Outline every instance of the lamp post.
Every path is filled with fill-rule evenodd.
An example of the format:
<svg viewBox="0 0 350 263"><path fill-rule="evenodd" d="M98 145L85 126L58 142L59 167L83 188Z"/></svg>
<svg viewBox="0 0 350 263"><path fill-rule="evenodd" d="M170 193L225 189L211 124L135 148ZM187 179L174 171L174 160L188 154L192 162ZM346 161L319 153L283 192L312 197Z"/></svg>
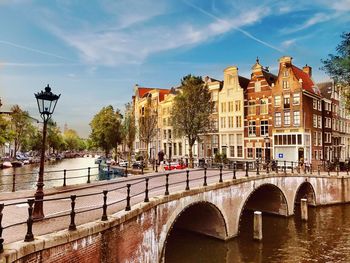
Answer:
<svg viewBox="0 0 350 263"><path fill-rule="evenodd" d="M44 194L43 189L44 185L43 180L44 170L45 152L45 148L47 128L47 124L51 117L55 109L57 102L61 95L56 95L51 92L51 89L48 84L45 88L45 91L37 92L39 93L34 94L36 98L38 106L39 111L42 119L43 119L43 134L42 143L40 164L38 181L37 182L37 189L35 195L35 201L33 215L33 219L39 220L44 218L43 207L43 202Z"/></svg>

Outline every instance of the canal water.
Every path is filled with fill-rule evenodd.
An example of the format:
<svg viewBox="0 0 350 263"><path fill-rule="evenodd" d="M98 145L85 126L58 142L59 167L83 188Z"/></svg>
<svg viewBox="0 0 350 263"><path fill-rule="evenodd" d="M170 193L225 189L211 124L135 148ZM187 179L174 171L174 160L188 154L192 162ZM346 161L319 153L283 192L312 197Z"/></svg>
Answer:
<svg viewBox="0 0 350 263"><path fill-rule="evenodd" d="M178 229L174 229L171 233L166 246L165 263L193 263L197 262L204 263L214 262L221 263L258 262L277 263L288 262L292 263L301 262L350 262L350 205L336 205L309 209L309 221L305 223L300 220L300 213L296 213L293 217L286 218L275 216L263 215L263 240L260 242L252 240L253 213L249 212L245 212L241 220L240 233L238 237L226 242Z"/></svg>
<svg viewBox="0 0 350 263"><path fill-rule="evenodd" d="M87 168L91 166L91 181L105 179L103 174L99 174L97 166L94 162L96 158L88 157L65 159L59 161L49 162L45 162L44 177L45 188L48 188L63 185L63 170L66 169L67 185L85 183L87 182L87 178L88 172ZM0 192L8 191L12 191L13 178L13 174L15 174L16 186L16 190L27 190L36 188L36 184L38 176L39 164L31 164L16 168L9 168L0 170Z"/></svg>

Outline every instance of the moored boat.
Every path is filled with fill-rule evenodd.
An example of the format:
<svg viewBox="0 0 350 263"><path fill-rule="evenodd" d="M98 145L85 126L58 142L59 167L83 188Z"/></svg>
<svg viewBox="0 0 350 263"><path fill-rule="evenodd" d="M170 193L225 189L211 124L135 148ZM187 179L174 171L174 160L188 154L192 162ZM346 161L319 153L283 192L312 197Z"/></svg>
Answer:
<svg viewBox="0 0 350 263"><path fill-rule="evenodd" d="M2 164L2 168L11 168L12 166L11 162L9 161L4 161Z"/></svg>
<svg viewBox="0 0 350 263"><path fill-rule="evenodd" d="M24 164L20 161L13 161L12 163L11 161L12 167L20 167Z"/></svg>

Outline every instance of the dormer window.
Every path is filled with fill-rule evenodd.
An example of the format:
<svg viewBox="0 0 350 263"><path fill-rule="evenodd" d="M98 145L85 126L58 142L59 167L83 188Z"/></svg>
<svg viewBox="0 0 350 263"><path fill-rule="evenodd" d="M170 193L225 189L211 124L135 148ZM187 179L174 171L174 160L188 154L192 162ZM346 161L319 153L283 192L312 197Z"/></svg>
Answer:
<svg viewBox="0 0 350 263"><path fill-rule="evenodd" d="M289 75L289 71L286 69L285 69L282 74L283 77L288 77Z"/></svg>

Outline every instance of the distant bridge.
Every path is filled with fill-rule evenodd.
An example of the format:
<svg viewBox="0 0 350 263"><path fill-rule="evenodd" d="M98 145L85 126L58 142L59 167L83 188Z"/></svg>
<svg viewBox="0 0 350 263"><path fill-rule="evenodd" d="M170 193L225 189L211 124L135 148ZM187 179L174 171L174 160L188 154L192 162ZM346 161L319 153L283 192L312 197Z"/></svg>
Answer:
<svg viewBox="0 0 350 263"><path fill-rule="evenodd" d="M183 228L209 236L224 240L238 236L241 216L244 209L251 209L283 216L290 216L294 214L295 204L299 202L301 198L306 198L309 205L315 206L350 202L350 178L346 173L340 172L329 174L305 174L286 172L277 174L266 171L248 172L209 170L211 171L195 170L188 172L142 178L142 186L130 192L134 185L129 184L123 191L127 190L128 196L120 202L110 200L109 204L106 200L97 207L102 214L102 219L76 226L74 219L72 224L76 210L72 209L70 220L64 220L70 229L36 237L33 241L26 242L20 241L5 245L0 262L162 262L166 249L167 239L173 228ZM121 204L114 213L111 206ZM113 214L107 213L107 204L109 209ZM48 226L42 221L42 227ZM112 195L110 190L108 197Z"/></svg>

